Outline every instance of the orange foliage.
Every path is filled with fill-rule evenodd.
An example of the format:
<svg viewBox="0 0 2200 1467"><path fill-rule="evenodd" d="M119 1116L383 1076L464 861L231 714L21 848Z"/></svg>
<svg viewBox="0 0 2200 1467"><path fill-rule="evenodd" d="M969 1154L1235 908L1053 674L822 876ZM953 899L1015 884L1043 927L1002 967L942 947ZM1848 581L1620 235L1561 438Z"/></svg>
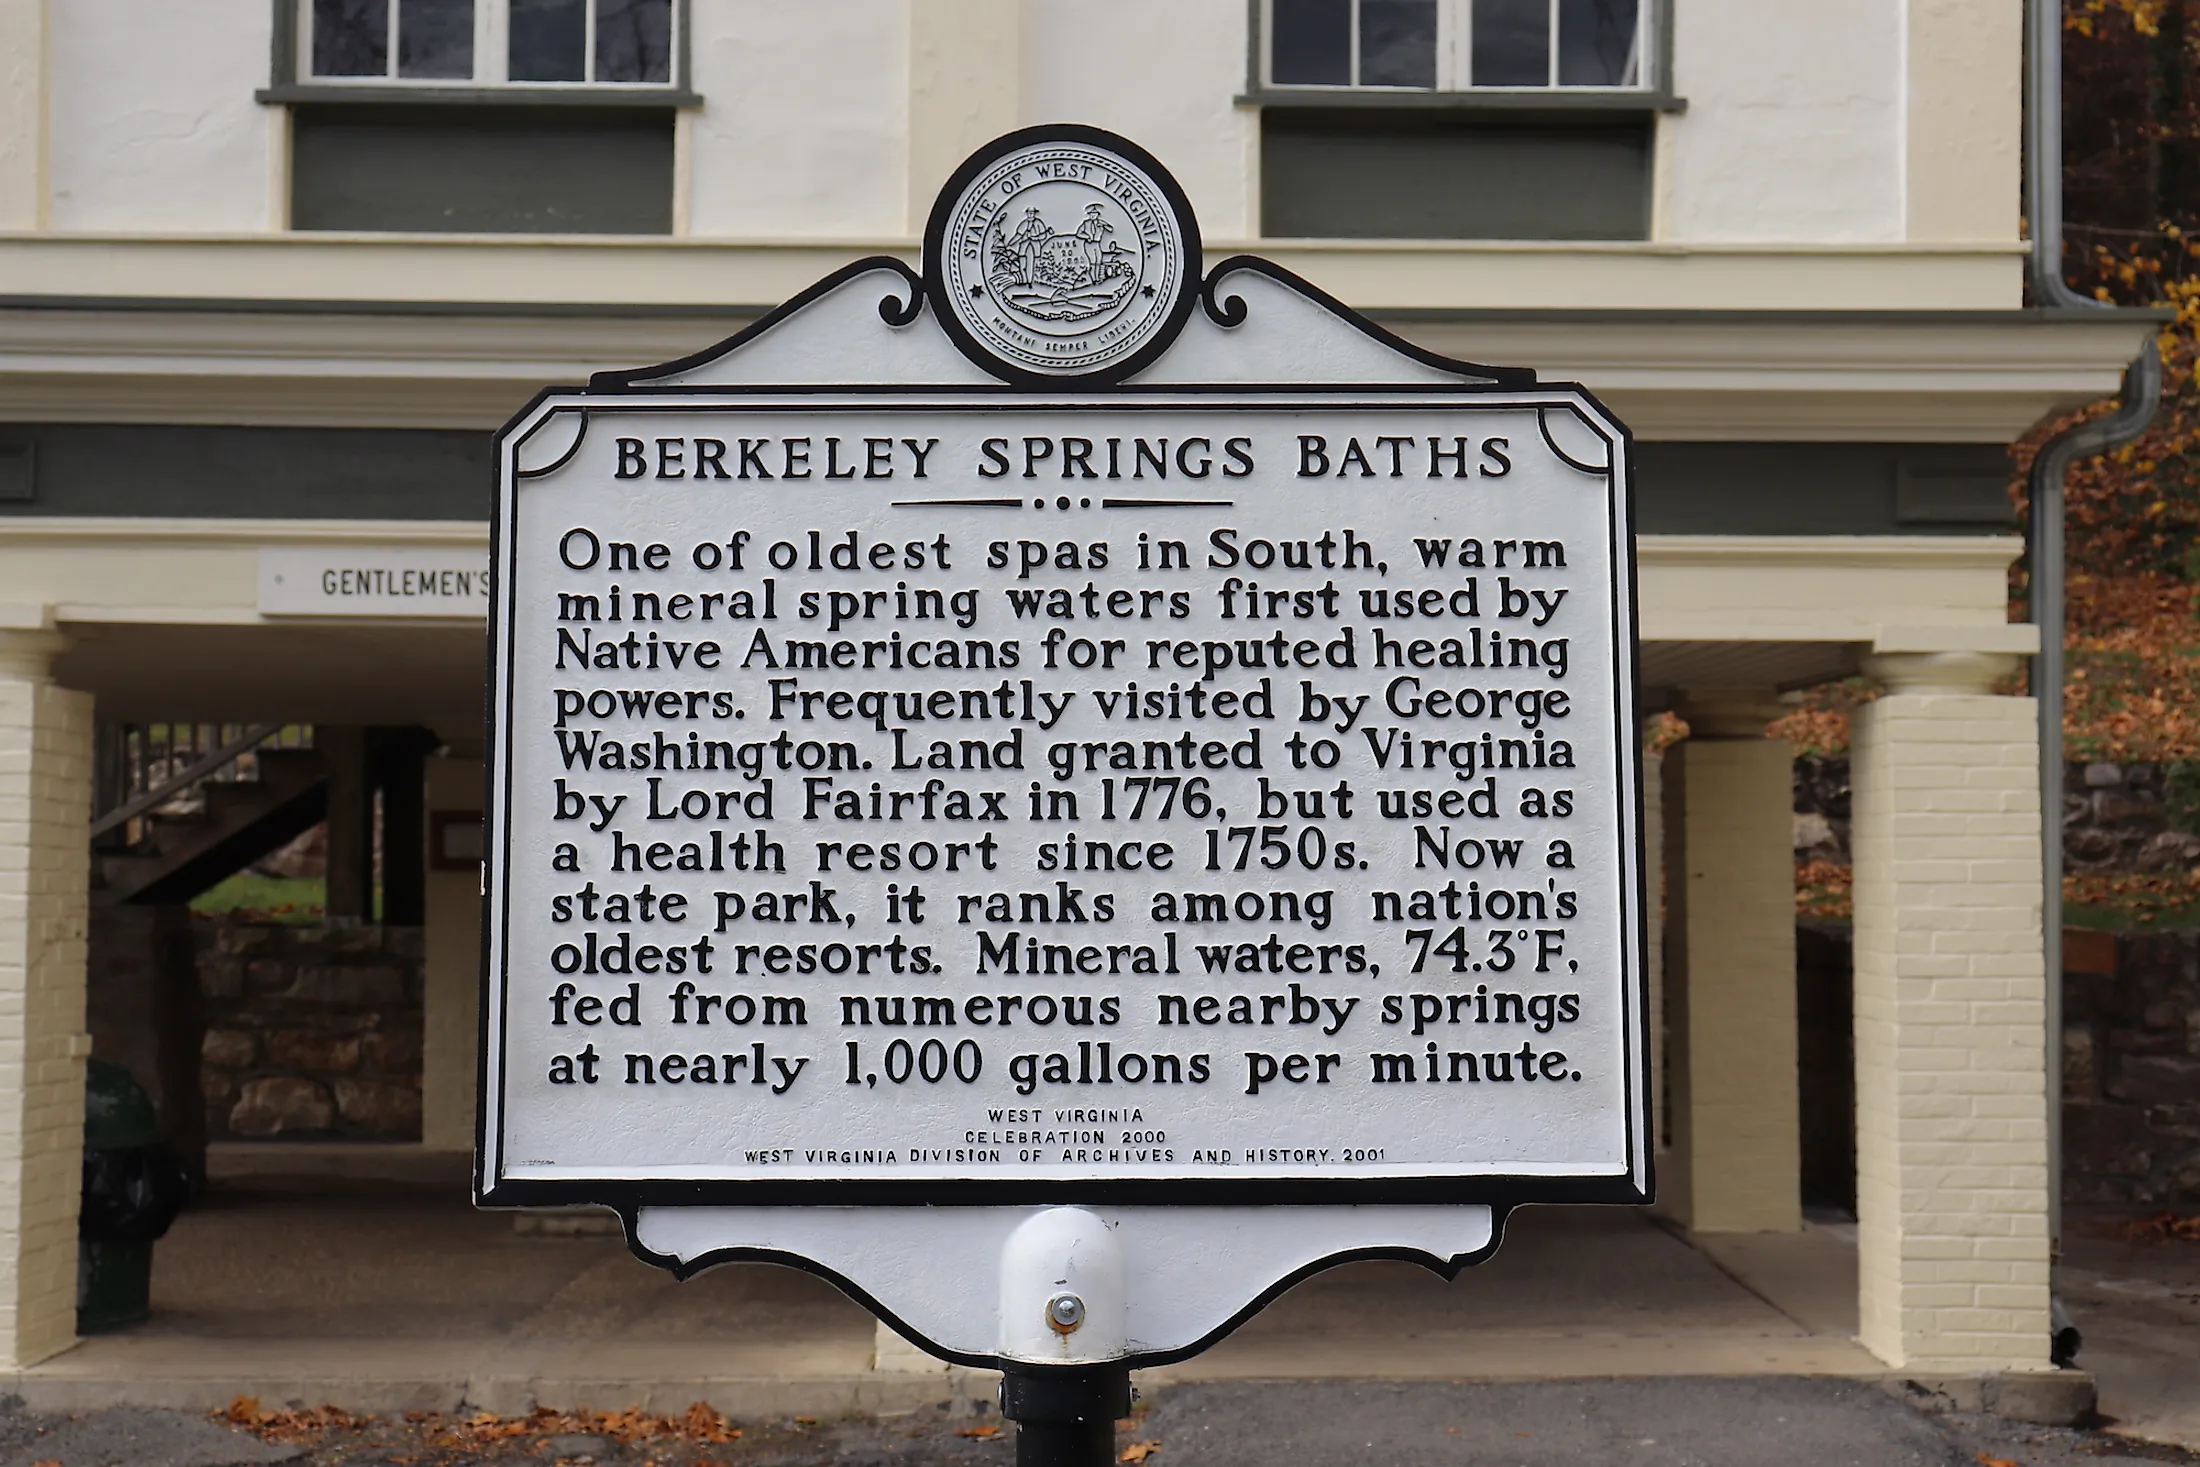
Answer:
<svg viewBox="0 0 2200 1467"><path fill-rule="evenodd" d="M2183 925L2200 912L2200 871L2142 872L2114 871L2067 874L2063 882L2066 907L2090 909L2099 917L2111 918L2115 926L2133 925L2144 926L2173 922Z"/></svg>
<svg viewBox="0 0 2200 1467"><path fill-rule="evenodd" d="M1853 710L1879 697L1879 689L1867 679L1859 677L1804 690L1794 710L1773 721L1766 730L1767 736L1790 741L1799 757L1839 757L1847 755L1850 741L1850 715Z"/></svg>
<svg viewBox="0 0 2200 1467"><path fill-rule="evenodd" d="M332 1405L303 1408L263 1408L256 1397L240 1396L233 1399L228 1407L211 1413L215 1419L248 1429L261 1438L272 1442L291 1444L315 1440L331 1430L360 1431L367 1425L366 1420Z"/></svg>
<svg viewBox="0 0 2200 1467"><path fill-rule="evenodd" d="M2200 588L2174 576L2152 573L2111 578L2088 575L2072 577L2064 735L2072 758L2163 761L2200 757Z"/></svg>
<svg viewBox="0 0 2200 1467"><path fill-rule="evenodd" d="M1852 916L1852 871L1849 866L1821 860L1796 863L1796 915L1802 919L1845 921Z"/></svg>
<svg viewBox="0 0 2200 1467"><path fill-rule="evenodd" d="M728 1417L699 1401L677 1416L656 1416L631 1407L615 1411L538 1409L524 1416L504 1417L484 1410L446 1423L438 1412L404 1412L406 1422L426 1428L435 1447L460 1448L522 1438L569 1434L605 1435L623 1443L659 1440L718 1445L739 1439L742 1433ZM334 1429L362 1430L368 1422L332 1406L285 1410L264 1409L254 1397L239 1397L215 1417L245 1428L270 1441L295 1444Z"/></svg>
<svg viewBox="0 0 2200 1467"><path fill-rule="evenodd" d="M2090 911L2095 921L2107 917L2117 926L2153 927L2159 924L2184 923L2200 913L2200 871L2070 873L2063 880L2066 907ZM1799 920L1848 922L1853 916L1853 872L1849 866L1821 860L1795 862L1795 907Z"/></svg>
<svg viewBox="0 0 2200 1467"><path fill-rule="evenodd" d="M2122 1237L2132 1241L2157 1242L2182 1241L2200 1243L2200 1215L2181 1215L2173 1212L2163 1211L2132 1222L2122 1229Z"/></svg>
<svg viewBox="0 0 2200 1467"><path fill-rule="evenodd" d="M2195 368L2200 359L2200 276L2190 243L2178 234L2152 250L2153 240L2094 246L2089 270L2096 298L2162 304L2176 312L2156 338L2164 363L2164 390L2155 421L2139 439L2107 454L2073 463L2065 479L2067 563L2072 574L2116 578L2137 573L2187 577L2200 567L2193 554L2200 537L2200 391L2195 390ZM2027 503L2023 474L2046 437L2073 422L2110 413L2116 404L2103 403L2035 431L2016 446L2017 469L2012 497L2020 514Z"/></svg>

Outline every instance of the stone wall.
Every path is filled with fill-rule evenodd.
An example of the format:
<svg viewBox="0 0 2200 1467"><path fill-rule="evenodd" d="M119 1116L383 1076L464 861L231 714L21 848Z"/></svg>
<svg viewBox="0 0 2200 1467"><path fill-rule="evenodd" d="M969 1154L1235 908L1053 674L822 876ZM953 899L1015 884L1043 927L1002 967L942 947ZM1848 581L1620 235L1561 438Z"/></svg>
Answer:
<svg viewBox="0 0 2200 1467"><path fill-rule="evenodd" d="M2065 931L2065 1023L2064 1194L2072 1201L2181 1209L2200 1207L2200 931L2123 936L2071 929ZM1847 1206L1840 1189L1854 1186L1848 1040L1852 938L1846 926L1810 922L1799 929L1799 1007L1804 1024L1801 1066L1805 1200L1824 1205Z"/></svg>
<svg viewBox="0 0 2200 1467"><path fill-rule="evenodd" d="M2074 931L2066 933L2064 1021L2064 1195L2076 1201L2189 1207L2200 1203L2200 933L2186 932L2124 936Z"/></svg>
<svg viewBox="0 0 2200 1467"><path fill-rule="evenodd" d="M2190 766L2072 762L2066 767L2063 833L2066 870L2073 873L2186 870L2200 863L2200 772ZM1798 758L1794 781L1794 842L1796 858L1849 865L1849 767L1846 758Z"/></svg>
<svg viewBox="0 0 2200 1467"><path fill-rule="evenodd" d="M166 1141L196 1171L203 1171L205 1143L203 1107L199 1075L200 1001L190 912L185 906L99 903L90 907L87 925L87 1019L95 1057L126 1067L152 1100Z"/></svg>
<svg viewBox="0 0 2200 1467"><path fill-rule="evenodd" d="M1794 763L1793 791L1795 859L1821 861L1844 866L1850 864L1850 837L1851 801L1849 760L1842 758L1799 757Z"/></svg>
<svg viewBox="0 0 2200 1467"><path fill-rule="evenodd" d="M2073 871L2161 871L2187 869L2200 861L2200 836L2186 828L2196 822L2189 787L2190 777L2179 765L2094 763L2070 764L2066 770L2063 832L2066 869Z"/></svg>
<svg viewBox="0 0 2200 1467"><path fill-rule="evenodd" d="M417 1141L421 1129L422 935L419 928L290 925L198 917L193 924L206 1023L201 1074L209 1134L216 1138L285 1136Z"/></svg>

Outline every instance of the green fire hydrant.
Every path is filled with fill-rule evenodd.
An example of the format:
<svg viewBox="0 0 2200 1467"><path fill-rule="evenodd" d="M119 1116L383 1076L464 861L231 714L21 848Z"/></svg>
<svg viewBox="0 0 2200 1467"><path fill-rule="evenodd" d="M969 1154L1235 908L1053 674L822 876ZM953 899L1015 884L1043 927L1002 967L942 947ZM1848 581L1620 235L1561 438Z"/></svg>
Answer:
<svg viewBox="0 0 2200 1467"><path fill-rule="evenodd" d="M78 1284L78 1333L101 1334L145 1321L148 1317L153 1243L165 1233L187 1197L190 1183L182 1165L163 1143L152 1099L123 1066L94 1058L87 1062L83 1186L79 1217Z"/></svg>

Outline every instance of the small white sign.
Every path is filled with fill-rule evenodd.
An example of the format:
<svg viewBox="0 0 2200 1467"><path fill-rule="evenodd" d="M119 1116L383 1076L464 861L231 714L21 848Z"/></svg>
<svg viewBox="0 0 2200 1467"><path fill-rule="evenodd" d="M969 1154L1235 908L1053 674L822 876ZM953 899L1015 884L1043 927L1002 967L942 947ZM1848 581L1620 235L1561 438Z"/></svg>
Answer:
<svg viewBox="0 0 2200 1467"><path fill-rule="evenodd" d="M259 560L258 609L266 616L361 617L409 617L475 620L486 616L491 573L486 552L465 549L364 546L355 548L289 547L262 549Z"/></svg>

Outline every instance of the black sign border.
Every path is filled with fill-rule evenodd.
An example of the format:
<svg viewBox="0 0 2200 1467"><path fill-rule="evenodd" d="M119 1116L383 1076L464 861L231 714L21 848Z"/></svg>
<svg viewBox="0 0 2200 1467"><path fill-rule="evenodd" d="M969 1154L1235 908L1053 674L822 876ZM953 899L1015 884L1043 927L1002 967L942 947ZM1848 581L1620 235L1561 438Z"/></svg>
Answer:
<svg viewBox="0 0 2200 1467"><path fill-rule="evenodd" d="M1491 1173L1418 1177L1080 1178L773 1180L514 1179L489 1176L490 1045L503 1057L503 1035L491 1028L493 989L509 987L490 967L499 903L509 900L510 884L500 871L484 868L475 1202L481 1207L608 1206L625 1218L630 1248L650 1262L663 1261L635 1242L634 1216L643 1207L718 1206L1379 1205L1482 1204L1502 1214L1517 1205L1539 1203L1647 1204L1654 1199L1654 1148L1649 1145L1648 1097L1626 1108L1627 1163L1621 1171L1567 1176ZM1079 385L1049 381L1045 393L931 384L709 385L659 387L600 378L588 389L544 389L497 435L495 509L491 524L492 585L500 606L489 625L487 744L501 751L512 735L509 680L497 678L501 648L510 640L503 580L506 486L551 470L520 474L513 459L539 408L554 398L575 397L587 432L586 397L619 401L622 411L648 410L631 398L831 396L967 398L972 408L1017 411L1052 405L1030 399L1074 395ZM1631 433L1586 388L1570 383L1539 383L1526 391L1550 393L1552 401L1520 407L1571 410L1576 396L1598 409L1615 430L1606 519L1615 571L1612 636L1630 657L1624 696L1615 700L1615 734L1624 759L1640 735L1627 724L1640 686L1639 637L1620 637L1622 597L1632 626L1638 610ZM1105 405L1117 408L1181 396L1313 395L1445 399L1522 396L1522 388L1488 380L1441 384L1299 383L1159 384L1108 391ZM1634 983L1643 1032L1622 1047L1628 1091L1647 1045L1650 1022L1642 792L1637 748L1632 812L1635 884ZM489 788L486 810L510 810L509 757L485 767L503 766L506 789ZM1625 521L1615 523L1609 502L1626 476ZM490 831L490 853L500 858L509 848L504 831ZM1262 261L1274 277L1295 283L1289 271ZM1395 400L1368 407L1404 407Z"/></svg>

